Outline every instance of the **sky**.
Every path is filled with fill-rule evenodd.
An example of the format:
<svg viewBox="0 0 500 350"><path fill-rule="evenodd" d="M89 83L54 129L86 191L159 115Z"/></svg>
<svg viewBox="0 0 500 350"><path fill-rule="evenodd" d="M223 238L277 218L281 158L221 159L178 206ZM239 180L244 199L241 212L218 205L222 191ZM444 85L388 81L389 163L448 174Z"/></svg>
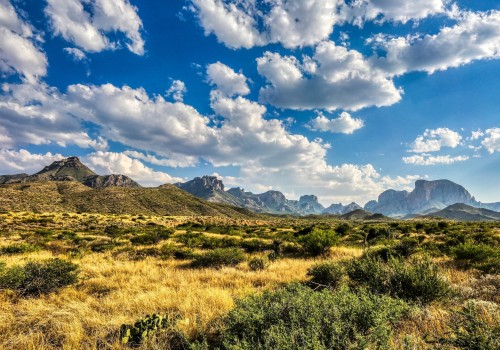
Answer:
<svg viewBox="0 0 500 350"><path fill-rule="evenodd" d="M355 201L362 205L387 189L411 190L416 179L449 179L462 185L481 202L500 202L500 2L493 0L476 1L422 0L182 0L170 1L106 0L0 0L0 174L33 173L62 157L77 156L98 174L122 173L148 187L188 180L197 176L217 175L228 188L238 186L258 194L271 189L281 191L291 200L305 194L316 194L323 205Z"/></svg>

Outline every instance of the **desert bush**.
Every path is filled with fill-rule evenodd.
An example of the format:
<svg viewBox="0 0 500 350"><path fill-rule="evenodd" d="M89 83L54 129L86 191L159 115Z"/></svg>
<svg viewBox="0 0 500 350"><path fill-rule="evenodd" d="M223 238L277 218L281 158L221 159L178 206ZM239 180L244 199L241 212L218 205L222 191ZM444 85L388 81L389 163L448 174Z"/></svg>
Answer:
<svg viewBox="0 0 500 350"><path fill-rule="evenodd" d="M25 296L37 296L56 291L66 286L76 283L78 274L78 266L70 262L56 258L40 262L29 262L23 267L16 266L0 271L0 289L13 289Z"/></svg>
<svg viewBox="0 0 500 350"><path fill-rule="evenodd" d="M312 278L309 281L313 288L316 287L328 287L334 289L338 287L340 283L343 279L346 274L344 266L342 264L333 262L324 262L313 266L307 271L307 276Z"/></svg>
<svg viewBox="0 0 500 350"><path fill-rule="evenodd" d="M220 268L224 266L235 266L245 260L245 257L243 253L240 249L232 248L219 248L195 256L191 266L196 267L205 267Z"/></svg>
<svg viewBox="0 0 500 350"><path fill-rule="evenodd" d="M492 273L496 273L500 272L500 248L482 244L476 244L469 242L461 244L451 249L451 255L462 265L467 268L473 267L486 272Z"/></svg>
<svg viewBox="0 0 500 350"><path fill-rule="evenodd" d="M304 249L306 253L315 256L321 255L327 253L331 247L338 243L339 239L340 239L336 232L331 230L326 230L315 228L308 233L300 237L300 242Z"/></svg>
<svg viewBox="0 0 500 350"><path fill-rule="evenodd" d="M380 258L367 255L359 259L354 260L346 265L347 273L351 280L360 285L367 286L372 292L386 294L409 301L413 301L425 304L443 297L449 294L450 290L450 286L440 275L436 265L429 258L419 259L414 259L408 262L401 258L391 258L386 262Z"/></svg>
<svg viewBox="0 0 500 350"><path fill-rule="evenodd" d="M386 348L392 332L390 324L395 323L408 312L408 307L405 303L386 296L375 296L364 290L355 293L346 288L342 288L335 292L328 290L316 291L298 284L292 284L274 291L267 291L260 295L254 295L237 302L236 306L223 321L223 328L221 336L221 349L325 349Z"/></svg>
<svg viewBox="0 0 500 350"><path fill-rule="evenodd" d="M496 350L500 349L500 309L498 305L490 302L474 301L470 300L461 310L454 312L451 318L451 332L445 337L438 340L441 345L450 345L458 349L471 350Z"/></svg>
<svg viewBox="0 0 500 350"><path fill-rule="evenodd" d="M267 266L269 263L269 262L266 258L260 257L254 257L248 261L248 264L251 271L257 271L264 270Z"/></svg>
<svg viewBox="0 0 500 350"><path fill-rule="evenodd" d="M1 247L0 250L0 254L4 254L8 255L15 254L20 254L34 252L40 250L40 247L36 245L24 243L17 243L19 244L14 244L7 246Z"/></svg>
<svg viewBox="0 0 500 350"><path fill-rule="evenodd" d="M402 257L406 258L412 255L417 252L419 246L419 242L418 238L412 238L405 238L401 239L398 243L380 248L375 249L371 250L368 254L379 257L386 261L387 261L392 257Z"/></svg>

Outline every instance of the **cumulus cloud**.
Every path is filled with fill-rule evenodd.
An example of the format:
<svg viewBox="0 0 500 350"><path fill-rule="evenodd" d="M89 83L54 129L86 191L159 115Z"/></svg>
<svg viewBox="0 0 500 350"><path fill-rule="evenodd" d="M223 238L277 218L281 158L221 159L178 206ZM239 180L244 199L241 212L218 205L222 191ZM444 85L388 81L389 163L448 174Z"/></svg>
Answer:
<svg viewBox="0 0 500 350"><path fill-rule="evenodd" d="M0 41L2 46L0 50L0 72L7 74L17 73L23 78L30 82L34 82L46 75L48 62L45 54L36 46L37 38L33 32L31 25L21 19L12 5L8 0L0 0Z"/></svg>
<svg viewBox="0 0 500 350"><path fill-rule="evenodd" d="M214 34L220 42L233 49L267 45L271 43L279 43L287 48L292 48L316 45L320 42L329 38L333 31L335 26L350 22L360 25L367 21L392 21L405 23L410 20L417 20L445 12L446 0L418 0L404 2L393 0L357 0L353 1L335 0L269 0L262 2L251 0L232 1L228 0L192 0L190 8L196 15L206 35Z"/></svg>
<svg viewBox="0 0 500 350"><path fill-rule="evenodd" d="M139 159L151 164L162 166L173 167L186 167L198 165L198 161L197 157L191 156L185 156L179 157L175 159L171 158L163 158L157 157L151 154L146 154L141 152L130 150L128 150L121 153L135 159Z"/></svg>
<svg viewBox="0 0 500 350"><path fill-rule="evenodd" d="M447 128L439 128L437 129L426 129L423 135L419 135L411 145L410 152L419 153L435 152L441 150L442 147L446 147L455 148L459 145L463 137L458 133L454 131Z"/></svg>
<svg viewBox="0 0 500 350"><path fill-rule="evenodd" d="M493 59L500 59L500 11L491 11L487 12L464 12L460 14L457 24L451 27L443 27L436 35L418 35L403 37L392 37L381 35L373 37L374 45L386 52L386 56L372 59L374 65L392 75L399 75L412 71L424 71L431 74L437 71L464 65L476 60Z"/></svg>
<svg viewBox="0 0 500 350"><path fill-rule="evenodd" d="M147 167L141 162L122 153L98 151L87 155L81 158L84 163L97 173L102 174L122 174L130 177L144 186L157 186L162 184L183 181L183 178L173 177L166 173L154 170L151 168Z"/></svg>
<svg viewBox="0 0 500 350"><path fill-rule="evenodd" d="M174 80L171 85L169 89L166 92L166 96L172 96L173 100L178 102L182 102L184 98L184 94L188 91L184 82L180 80Z"/></svg>
<svg viewBox="0 0 500 350"><path fill-rule="evenodd" d="M423 154L415 155L407 157L403 157L403 162L407 164L422 165L434 165L443 164L448 165L452 164L456 162L460 162L468 160L470 157L463 155L453 157L449 155L439 156L435 156L428 154Z"/></svg>
<svg viewBox="0 0 500 350"><path fill-rule="evenodd" d="M354 118L347 112L342 112L338 117L333 119L329 119L322 114L321 113L308 124L306 125L313 130L316 130L326 132L350 134L364 126L364 122L360 119Z"/></svg>
<svg viewBox="0 0 500 350"><path fill-rule="evenodd" d="M440 14L445 12L448 1L444 0L414 0L410 1L388 0L357 0L352 2L351 6L343 8L348 19L358 25L361 25L365 22L375 20L379 22L390 21L405 23L411 20L419 20L433 15Z"/></svg>
<svg viewBox="0 0 500 350"><path fill-rule="evenodd" d="M336 45L330 41L326 41L319 44L316 48L313 57L304 56L301 62L293 56L282 56L277 53L266 52L263 57L257 59L258 72L267 79L269 84L260 90L260 96L261 100L279 107L303 110L319 108L330 110L340 109L355 110L370 106L389 106L401 100L401 91L395 87L394 82L386 77L382 71L374 68L371 64L360 52Z"/></svg>
<svg viewBox="0 0 500 350"><path fill-rule="evenodd" d="M85 53L79 49L77 48L73 48L68 47L64 48L64 50L75 62L86 61L88 59Z"/></svg>
<svg viewBox="0 0 500 350"><path fill-rule="evenodd" d="M488 153L492 154L496 152L500 152L500 128L491 128L484 131L486 136L481 143L488 152Z"/></svg>
<svg viewBox="0 0 500 350"><path fill-rule="evenodd" d="M228 96L240 95L243 96L249 94L250 90L247 84L247 78L241 73L237 73L231 68L219 62L217 62L207 66L207 74L208 82L212 85L217 87L217 89Z"/></svg>
<svg viewBox="0 0 500 350"><path fill-rule="evenodd" d="M61 94L56 88L50 87L44 83L36 84L4 84L2 93L0 97L0 136L0 148L11 148L28 144L40 145L45 144L56 144L63 147L70 144L85 148L105 149L108 145L103 138L93 139L82 128L81 121L73 116L84 111L79 106L67 100L65 95Z"/></svg>
<svg viewBox="0 0 500 350"><path fill-rule="evenodd" d="M4 149L0 149L0 174L12 174L23 173L32 174L38 172L45 166L55 161L58 161L65 157L60 154L53 154L50 152L43 154L34 154L24 149L16 150Z"/></svg>
<svg viewBox="0 0 500 350"><path fill-rule="evenodd" d="M49 18L51 26L55 34L61 36L66 40L76 45L85 51L90 52L99 52L108 49L116 49L121 43L110 39L105 34L111 32L120 32L124 34L127 39L126 44L127 48L132 52L139 55L144 55L144 42L140 33L142 29L142 22L137 13L137 8L127 0L48 0L47 6L44 11Z"/></svg>

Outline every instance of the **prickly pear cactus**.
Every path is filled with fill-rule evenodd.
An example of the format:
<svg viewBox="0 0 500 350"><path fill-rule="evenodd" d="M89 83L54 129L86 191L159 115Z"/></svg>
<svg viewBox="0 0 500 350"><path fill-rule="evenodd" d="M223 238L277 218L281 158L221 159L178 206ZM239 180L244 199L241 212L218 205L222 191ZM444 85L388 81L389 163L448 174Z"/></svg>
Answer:
<svg viewBox="0 0 500 350"><path fill-rule="evenodd" d="M165 314L166 315L154 314L152 316L148 315L144 318L136 321L133 325L129 325L123 324L120 329L120 337L122 344L140 344L150 335L155 332L165 329L174 325L179 318L178 314L171 315Z"/></svg>

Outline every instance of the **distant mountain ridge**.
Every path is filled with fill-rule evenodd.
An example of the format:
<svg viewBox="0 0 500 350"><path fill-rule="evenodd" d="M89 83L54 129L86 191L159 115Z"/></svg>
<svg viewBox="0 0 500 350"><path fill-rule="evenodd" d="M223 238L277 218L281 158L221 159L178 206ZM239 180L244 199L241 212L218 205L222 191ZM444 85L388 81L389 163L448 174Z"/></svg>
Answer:
<svg viewBox="0 0 500 350"><path fill-rule="evenodd" d="M458 203L449 206L439 211L433 213L429 215L425 215L422 217L438 217L448 219L463 221L496 221L500 220L500 213L496 211L491 210L482 208L477 208L469 205Z"/></svg>
<svg viewBox="0 0 500 350"><path fill-rule="evenodd" d="M397 217L403 217L414 214L428 214L436 212L456 203L461 203L473 207L494 210L500 208L500 203L482 203L477 201L464 187L449 180L436 180L434 181L420 180L415 181L415 188L410 192L406 191L386 190L380 194L377 201L371 201L365 204L364 209L371 212L381 213L388 216Z"/></svg>
<svg viewBox="0 0 500 350"><path fill-rule="evenodd" d="M89 187L95 188L116 187L137 188L141 186L129 177L121 174L99 175L94 172L80 161L79 157L69 157L58 161L56 161L45 167L40 171L32 175L25 174L7 175L0 176L0 184L22 183L38 181L77 181Z"/></svg>

